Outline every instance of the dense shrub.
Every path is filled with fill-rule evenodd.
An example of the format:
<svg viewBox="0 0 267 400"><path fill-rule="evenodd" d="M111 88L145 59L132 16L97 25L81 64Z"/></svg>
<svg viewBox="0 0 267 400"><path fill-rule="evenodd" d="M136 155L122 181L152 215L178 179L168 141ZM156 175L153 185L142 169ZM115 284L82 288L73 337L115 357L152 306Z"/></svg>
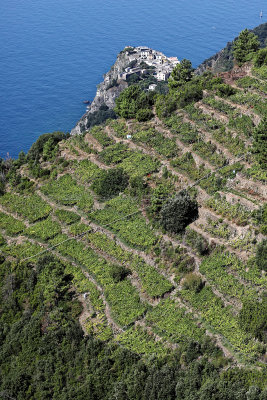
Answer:
<svg viewBox="0 0 267 400"><path fill-rule="evenodd" d="M136 118L137 114L140 110L147 109L151 108L154 103L154 98L155 94L151 92L145 92L137 85L132 85L125 89L116 100L116 106L114 110L118 115L124 118Z"/></svg>
<svg viewBox="0 0 267 400"><path fill-rule="evenodd" d="M174 197L168 200L163 206L161 210L161 221L163 228L170 232L177 233L183 232L188 225L198 218L198 205L196 201L192 200L188 193L186 191L182 191Z"/></svg>
<svg viewBox="0 0 267 400"><path fill-rule="evenodd" d="M256 258L256 263L259 269L266 271L267 271L267 239L263 239L261 243L259 243L257 247Z"/></svg>
<svg viewBox="0 0 267 400"><path fill-rule="evenodd" d="M217 85L213 88L216 90L216 94L219 96L224 97L228 97L235 94L236 93L236 89L229 85L224 83L222 83Z"/></svg>
<svg viewBox="0 0 267 400"><path fill-rule="evenodd" d="M153 116L154 115L152 111L153 110L147 109L142 109L137 112L136 117L139 122L144 122L150 120Z"/></svg>
<svg viewBox="0 0 267 400"><path fill-rule="evenodd" d="M156 113L159 118L162 119L170 116L173 111L177 108L177 100L170 94L166 95L162 95L158 96L158 97L155 104L156 106Z"/></svg>
<svg viewBox="0 0 267 400"><path fill-rule="evenodd" d="M256 67L260 67L264 65L267 65L267 48L265 48L260 50L259 50L257 54L256 55L255 59L254 64Z"/></svg>
<svg viewBox="0 0 267 400"><path fill-rule="evenodd" d="M248 29L245 29L240 33L238 37L235 41L233 47L234 48L233 53L238 65L241 65L246 61L249 54L255 52L259 49L260 44L258 38L255 34L251 32L250 33Z"/></svg>
<svg viewBox="0 0 267 400"><path fill-rule="evenodd" d="M203 92L200 85L193 83L195 82L190 82L182 88L183 89L179 92L178 99L178 105L182 108L189 104L193 102L196 102L202 99L203 95Z"/></svg>
<svg viewBox="0 0 267 400"><path fill-rule="evenodd" d="M252 334L256 338L262 341L266 341L267 337L266 333L267 327L267 299L265 296L261 303L256 300L246 300L243 304L242 310L240 312L239 319L240 327L245 331Z"/></svg>
<svg viewBox="0 0 267 400"><path fill-rule="evenodd" d="M107 197L115 195L124 190L128 185L129 178L127 174L120 168L112 169L107 171L103 170L100 175L95 181L92 185L92 189L96 192L95 193L103 197Z"/></svg>
<svg viewBox="0 0 267 400"><path fill-rule="evenodd" d="M186 59L183 59L180 63L176 65L172 72L170 77L168 83L170 90L175 90L182 86L191 80L193 76L193 70L191 61Z"/></svg>
<svg viewBox="0 0 267 400"><path fill-rule="evenodd" d="M267 167L267 145L266 147L267 139L267 117L266 117L264 118L263 118L259 125L255 128L253 136L254 141L253 142L253 151L261 167L264 169Z"/></svg>
<svg viewBox="0 0 267 400"><path fill-rule="evenodd" d="M38 160L44 155L46 159L50 159L49 158L54 156L54 149L57 144L62 140L67 138L69 136L61 132L55 132L51 133L47 133L40 136L37 140L31 147L27 154L27 159L30 160Z"/></svg>
<svg viewBox="0 0 267 400"><path fill-rule="evenodd" d="M112 268L111 272L111 276L115 283L117 283L124 280L131 272L130 270L121 265L113 265Z"/></svg>
<svg viewBox="0 0 267 400"><path fill-rule="evenodd" d="M203 285L203 283L201 277L193 273L190 273L185 276L185 277L182 284L184 289L193 291L196 293L197 293L202 289Z"/></svg>

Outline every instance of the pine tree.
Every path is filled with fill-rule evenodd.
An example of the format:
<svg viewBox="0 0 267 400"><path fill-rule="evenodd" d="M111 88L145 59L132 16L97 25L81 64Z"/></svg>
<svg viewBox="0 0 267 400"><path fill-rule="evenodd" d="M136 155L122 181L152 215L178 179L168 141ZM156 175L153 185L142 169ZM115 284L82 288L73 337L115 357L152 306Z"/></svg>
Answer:
<svg viewBox="0 0 267 400"><path fill-rule="evenodd" d="M187 60L188 59L183 59L180 64L177 64L175 68L173 70L170 77L168 83L170 91L171 90L176 89L180 87L192 79L193 75L193 70L191 61Z"/></svg>
<svg viewBox="0 0 267 400"><path fill-rule="evenodd" d="M234 49L233 53L238 65L240 66L247 60L247 56L251 53L256 52L259 48L260 44L257 36L251 32L247 29L246 29L241 32L236 40L235 39L234 45Z"/></svg>

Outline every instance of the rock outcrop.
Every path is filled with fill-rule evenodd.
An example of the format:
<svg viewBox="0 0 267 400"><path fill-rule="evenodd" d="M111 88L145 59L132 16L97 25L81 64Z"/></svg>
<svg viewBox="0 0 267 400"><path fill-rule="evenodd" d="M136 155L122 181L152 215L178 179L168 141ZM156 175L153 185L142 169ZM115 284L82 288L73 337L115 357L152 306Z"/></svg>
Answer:
<svg viewBox="0 0 267 400"><path fill-rule="evenodd" d="M111 68L109 72L104 75L104 81L98 85L96 96L87 111L71 132L71 134L80 134L90 127L90 120L93 113L104 110L112 110L115 106L115 100L124 89L128 86L129 78L136 78L144 81L148 77L152 78L153 84L150 86L157 86L157 81L167 81L173 69L179 62L177 57L167 57L161 52L145 47L140 46L138 47L127 47L122 51L119 54L115 63ZM156 88L154 87L149 90L153 90Z"/></svg>
<svg viewBox="0 0 267 400"><path fill-rule="evenodd" d="M131 56L131 52L123 50L117 57L115 64L111 68L109 72L104 75L104 80L98 85L96 95L93 101L89 107L87 111L83 116L78 122L76 126L72 129L71 134L81 134L86 128L88 116L93 113L99 110L101 106L105 105L110 109L114 108L115 104L115 100L119 95L128 85L126 81L119 79L120 74L122 74L124 70L129 64L132 58Z"/></svg>

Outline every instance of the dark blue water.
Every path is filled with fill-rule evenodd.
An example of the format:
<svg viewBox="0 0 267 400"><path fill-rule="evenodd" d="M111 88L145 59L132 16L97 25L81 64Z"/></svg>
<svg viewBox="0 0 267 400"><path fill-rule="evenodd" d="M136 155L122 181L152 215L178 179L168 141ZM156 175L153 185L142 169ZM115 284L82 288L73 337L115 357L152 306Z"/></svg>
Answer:
<svg viewBox="0 0 267 400"><path fill-rule="evenodd" d="M163 51L166 55L180 58L189 58L195 66L220 49L246 27L251 28L266 20L267 11L264 0L146 0L8 0L0 0L0 156L5 157L8 152L14 158L22 150L27 151L40 134L57 130L69 131L86 110L81 100L94 98L97 83L102 80L102 75L108 70L115 60L117 53L127 45L145 45ZM262 9L264 17L260 21L259 14Z"/></svg>

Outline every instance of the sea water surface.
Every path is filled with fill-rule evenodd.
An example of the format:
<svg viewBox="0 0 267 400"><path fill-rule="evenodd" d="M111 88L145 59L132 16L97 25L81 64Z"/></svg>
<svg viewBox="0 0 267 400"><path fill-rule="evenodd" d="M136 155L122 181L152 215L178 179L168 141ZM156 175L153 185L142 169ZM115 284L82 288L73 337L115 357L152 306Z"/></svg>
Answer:
<svg viewBox="0 0 267 400"><path fill-rule="evenodd" d="M109 70L119 52L126 46L145 45L164 52L168 56L176 56L180 59L187 58L196 66L222 48L245 28L252 28L266 21L267 8L264 0L148 0L56 0L0 0L0 157L16 157L21 150L26 152L40 134L57 130L69 132L86 110L82 100L93 99L97 85L102 79L102 75ZM263 9L263 18L258 17Z"/></svg>

